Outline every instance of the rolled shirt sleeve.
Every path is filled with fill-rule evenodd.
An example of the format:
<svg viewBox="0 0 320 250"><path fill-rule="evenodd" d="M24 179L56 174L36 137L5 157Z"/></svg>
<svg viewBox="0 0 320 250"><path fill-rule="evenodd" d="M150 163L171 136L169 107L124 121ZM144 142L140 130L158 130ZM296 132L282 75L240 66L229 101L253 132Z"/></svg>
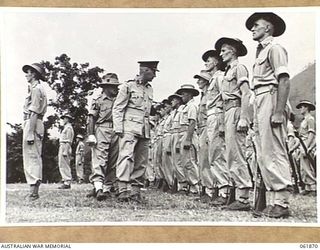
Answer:
<svg viewBox="0 0 320 250"><path fill-rule="evenodd" d="M270 64L273 69L275 75L278 80L280 78L278 77L282 74L287 74L289 77L288 62L288 55L286 50L281 46L277 44L274 44L270 50L269 54L269 58Z"/></svg>
<svg viewBox="0 0 320 250"><path fill-rule="evenodd" d="M45 100L44 101L45 96L42 93L40 88L36 87L31 89L31 102L29 107L28 110L33 112L37 114L41 114L43 111L44 107L43 103Z"/></svg>
<svg viewBox="0 0 320 250"><path fill-rule="evenodd" d="M315 135L315 125L314 118L312 117L308 117L307 121L307 125L308 133L314 133Z"/></svg>
<svg viewBox="0 0 320 250"><path fill-rule="evenodd" d="M195 104L193 103L189 105L188 110L188 120L195 120L196 122L197 118L197 108Z"/></svg>
<svg viewBox="0 0 320 250"><path fill-rule="evenodd" d="M239 87L245 82L249 83L248 76L249 78L249 74L247 69L244 65L240 64L238 64L237 67L237 84Z"/></svg>

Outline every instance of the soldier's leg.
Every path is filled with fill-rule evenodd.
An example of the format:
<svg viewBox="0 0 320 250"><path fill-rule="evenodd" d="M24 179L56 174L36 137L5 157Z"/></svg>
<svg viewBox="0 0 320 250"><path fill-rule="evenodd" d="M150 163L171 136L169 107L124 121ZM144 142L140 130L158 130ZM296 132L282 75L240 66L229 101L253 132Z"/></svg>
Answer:
<svg viewBox="0 0 320 250"><path fill-rule="evenodd" d="M134 164L130 174L130 181L132 188L132 195L139 194L140 194L140 190L142 186L143 188L144 182L144 176L145 172L148 162L148 155L149 139L141 138L135 138L136 142L136 144L134 150Z"/></svg>
<svg viewBox="0 0 320 250"><path fill-rule="evenodd" d="M305 184L305 193L307 193L311 191L315 191L316 189L316 175L308 159L304 154L300 154L300 158L301 174L302 179ZM303 150L302 148L301 150Z"/></svg>
<svg viewBox="0 0 320 250"><path fill-rule="evenodd" d="M225 117L226 123L225 122L226 131L225 135L226 139L226 157L228 166L229 166L231 177L235 184L236 190L236 201L232 204L229 205L229 209L234 210L242 210L242 204L243 206L243 210L250 210L249 199L249 190L252 186L251 178L249 172L247 164L245 158L245 144L246 134L237 131L237 124L240 118L240 108L238 107L236 108L232 108L225 113Z"/></svg>
<svg viewBox="0 0 320 250"><path fill-rule="evenodd" d="M257 123L258 133L256 134L257 150L257 158L259 166L261 170L262 177L266 186L266 189L276 193L271 196L274 197L274 204L284 208L288 208L289 202L289 191L292 186L288 155L286 149L285 143L286 133L286 119L281 126L274 128L271 127L270 119L273 113L274 113L277 95L269 93L257 96L255 106L257 118Z"/></svg>
<svg viewBox="0 0 320 250"><path fill-rule="evenodd" d="M198 186L200 178L199 175L199 168L197 164L196 150L194 142L194 140L191 141L193 141L191 145L190 149L184 149L185 142L187 134L187 132L184 132L181 142L182 154L182 163L187 182L190 186L190 190L192 193L196 193L200 191Z"/></svg>
<svg viewBox="0 0 320 250"><path fill-rule="evenodd" d="M202 186L203 187L205 188L205 194L209 196L210 197L212 197L213 193L213 189L214 179L213 173L209 163L209 143L208 136L207 127L203 127L199 132L200 133L199 140L199 164L200 178Z"/></svg>
<svg viewBox="0 0 320 250"><path fill-rule="evenodd" d="M171 150L171 136L172 135L168 134L164 136L163 141L162 159L163 165L163 170L165 181L169 188L171 188L173 184L172 173L172 168L171 161L170 157L172 153Z"/></svg>
<svg viewBox="0 0 320 250"><path fill-rule="evenodd" d="M221 197L216 203L216 205L225 205L227 199L227 195L229 192L229 190L232 185L230 177L230 172L226 161L225 154L226 146L225 139L219 133L219 112L217 115L213 115L209 116L207 121L208 125L209 152L209 160L211 169L214 177L213 177L219 190L218 196Z"/></svg>
<svg viewBox="0 0 320 250"><path fill-rule="evenodd" d="M183 160L184 156L182 153L183 153L183 148L182 150L181 143L183 134L179 132L179 133L174 134L173 145L174 154L174 159L176 171L176 175L178 183L178 191L185 192L187 192L187 187L188 185L183 164Z"/></svg>
<svg viewBox="0 0 320 250"><path fill-rule="evenodd" d="M64 185L60 187L62 188L66 188L70 187L72 178L70 165L71 151L71 146L68 144L70 143L61 143L59 149L59 156L58 154L59 160L59 169L62 179Z"/></svg>
<svg viewBox="0 0 320 250"><path fill-rule="evenodd" d="M130 181L131 174L133 170L134 166L134 152L138 139L133 135L128 133L124 133L123 137L119 139L119 155L117 160L116 175L118 183L119 193L120 194L124 192L128 191L128 185Z"/></svg>
<svg viewBox="0 0 320 250"><path fill-rule="evenodd" d="M76 171L78 183L79 182L80 184L83 180L84 178L83 174L84 176L84 171L83 167L84 168L81 155L76 155L75 160Z"/></svg>
<svg viewBox="0 0 320 250"><path fill-rule="evenodd" d="M117 189L116 180L116 165L119 153L119 138L117 135L113 134L112 133L111 140L111 141L109 149L109 154L108 159L106 172L105 187L104 192L110 192L114 186L115 189Z"/></svg>

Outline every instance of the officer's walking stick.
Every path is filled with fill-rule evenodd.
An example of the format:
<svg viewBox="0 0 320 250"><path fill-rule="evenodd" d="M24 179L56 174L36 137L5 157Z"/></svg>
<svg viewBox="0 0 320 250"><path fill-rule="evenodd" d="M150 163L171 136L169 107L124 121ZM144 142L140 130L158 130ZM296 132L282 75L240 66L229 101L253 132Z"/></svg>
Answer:
<svg viewBox="0 0 320 250"><path fill-rule="evenodd" d="M289 152L288 146L286 143L286 147L289 159L290 164L292 171L292 175L294 179L294 186L293 184L294 189L294 193L299 193L298 180L298 179L297 175L294 161L292 157L292 152Z"/></svg>

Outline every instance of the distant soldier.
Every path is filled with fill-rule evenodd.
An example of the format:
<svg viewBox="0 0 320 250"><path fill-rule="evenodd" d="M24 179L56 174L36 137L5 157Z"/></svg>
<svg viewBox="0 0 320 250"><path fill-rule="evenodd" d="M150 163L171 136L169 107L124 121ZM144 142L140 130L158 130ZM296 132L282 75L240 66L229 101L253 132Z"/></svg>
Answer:
<svg viewBox="0 0 320 250"><path fill-rule="evenodd" d="M134 79L122 84L118 95L114 104L113 110L114 130L120 136L119 143L119 156L117 162L117 169L116 173L119 186L119 192L118 201L124 201L132 200L139 203L144 202L141 192L141 187L143 187L145 170L148 163L148 151L150 136L150 127L149 118L153 97L153 89L149 83L155 78L157 69L158 61L144 61L138 62L140 65L140 71L138 76ZM131 193L128 192L131 188Z"/></svg>
<svg viewBox="0 0 320 250"><path fill-rule="evenodd" d="M172 125L172 121L173 115L171 103L168 99L166 99L161 102L164 104L165 113L166 113L164 121L163 130L163 145L162 156L162 160L164 179L165 180L162 186L162 190L165 192L172 188L174 180L173 179L173 175L172 154L172 136L170 132L170 131Z"/></svg>
<svg viewBox="0 0 320 250"><path fill-rule="evenodd" d="M209 86L209 82L212 76L205 70L203 70L198 74L193 77L197 79L197 83L201 92L201 97L198 110L197 123L197 130L199 138L199 152L198 157L199 159L200 177L202 189L204 192L201 196L201 200L206 203L210 202L212 198L213 192L213 186L214 180L212 171L209 163L208 148L208 142L209 144L207 129L208 131L207 122L207 91Z"/></svg>
<svg viewBox="0 0 320 250"><path fill-rule="evenodd" d="M178 184L175 184L178 186L173 186L171 191L175 192L181 190L182 192L186 192L186 191L183 186L184 184L179 188L178 182L179 183L183 183L186 181L184 170L182 164L182 154L181 156L182 151L180 145L182 134L179 133L181 129L180 121L180 117L182 112L183 105L182 104L182 96L177 94L173 94L168 97L168 99L171 103L173 111L172 121L172 125L171 126L170 131L172 138L172 144L171 149L172 155L173 177L173 181Z"/></svg>
<svg viewBox="0 0 320 250"><path fill-rule="evenodd" d="M200 92L191 84L183 84L179 90L177 90L177 94L181 95L184 105L181 111L180 120L180 130L181 138L180 145L182 165L184 172L186 180L183 182L179 183L180 191L187 191L188 185L190 194L199 194L199 183L200 179L199 174L199 168L197 162L197 148L198 140L197 136L195 132L197 116L197 107L194 101L193 97L198 96Z"/></svg>
<svg viewBox="0 0 320 250"><path fill-rule="evenodd" d="M225 110L225 131L226 153L226 159L229 170L236 189L236 200L227 206L227 210L238 210L245 211L250 210L249 197L249 191L252 186L251 178L245 157L245 144L246 136L249 126L249 118L248 109L250 96L250 92L248 78L248 71L246 67L238 62L238 57L247 55L247 50L240 39L226 38L219 38L215 45L215 49L220 52L222 59L227 65L223 80L221 92Z"/></svg>
<svg viewBox="0 0 320 250"><path fill-rule="evenodd" d="M44 70L40 64L36 63L31 65L24 65L22 69L26 74L25 76L28 83L28 95L26 98L24 106L24 115L23 138L22 151L23 149L23 164L26 180L30 187L31 192L29 196L30 202L39 198L39 188L42 178L42 158L41 154L42 150L42 142L44 133L43 118L47 109L47 96L43 86L39 80L45 81Z"/></svg>
<svg viewBox="0 0 320 250"><path fill-rule="evenodd" d="M289 112L289 108L287 104L290 86L288 66L288 58L286 50L274 41L273 37L277 37L283 34L286 27L285 23L280 17L273 13L269 12L253 13L246 21L246 28L252 32L253 39L259 43L256 53L256 58L253 70L253 86L255 94L254 112L256 124L255 125L257 149L257 158L263 180L267 190L267 206L261 214L274 218L289 217L289 202L290 190L292 190L292 184L290 170L290 165L286 148L287 123Z"/></svg>
<svg viewBox="0 0 320 250"><path fill-rule="evenodd" d="M111 192L115 185L116 179L116 163L119 152L118 141L118 137L113 130L113 125L112 110L118 91L119 84L118 76L114 73L108 73L102 77L102 81L99 85L102 89L102 93L95 99L94 99L91 107L89 113L88 137L87 142L92 148L92 173L90 177L90 182L93 184L94 188L87 196L94 196L99 201L101 201L111 197Z"/></svg>
<svg viewBox="0 0 320 250"><path fill-rule="evenodd" d="M210 181L212 185L215 184L218 189L217 197L212 204L214 206L221 206L226 205L232 184L231 182L229 169L226 163L225 154L225 139L224 135L225 131L224 122L224 117L223 102L221 94L224 73L221 71L225 66L217 50L208 50L203 54L202 58L205 63L205 68L211 75L211 77L207 91L207 125L209 156L208 154L211 170L213 174ZM213 186L208 186L207 194L211 194Z"/></svg>
<svg viewBox="0 0 320 250"><path fill-rule="evenodd" d="M62 185L57 188L59 189L69 189L71 188L71 184L72 178L70 161L71 161L72 148L72 144L74 137L74 131L71 122L75 119L69 114L67 113L61 116L61 117L63 125L63 129L60 135L59 144L60 144L59 148L58 159L59 169L63 184Z"/></svg>
<svg viewBox="0 0 320 250"><path fill-rule="evenodd" d="M83 142L84 139L82 135L80 134L79 133L76 137L76 141L77 145L75 155L75 160L77 179L79 184L82 184L84 181L84 160L85 146Z"/></svg>
<svg viewBox="0 0 320 250"><path fill-rule="evenodd" d="M316 174L315 170L312 166L310 159L314 161L313 156L316 146L316 134L315 130L316 126L314 117L312 116L310 112L315 110L315 105L309 101L305 100L299 103L296 108L299 109L304 118L301 123L299 133L302 140L307 150L307 154L312 157L308 158L305 151L301 144L300 149L300 161L302 180L305 185L305 190L301 193L304 195L309 195L316 196Z"/></svg>

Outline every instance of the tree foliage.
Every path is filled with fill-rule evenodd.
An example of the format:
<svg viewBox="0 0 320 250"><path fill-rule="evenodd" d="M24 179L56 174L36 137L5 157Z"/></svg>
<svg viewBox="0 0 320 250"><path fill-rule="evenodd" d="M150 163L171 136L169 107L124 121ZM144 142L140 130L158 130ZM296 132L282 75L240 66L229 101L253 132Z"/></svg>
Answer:
<svg viewBox="0 0 320 250"><path fill-rule="evenodd" d="M71 58L64 54L56 57L53 63L46 61L42 63L46 70L46 76L48 85L56 92L57 96L54 100L50 99L48 105L53 107L57 113L51 117L53 126L59 127L57 121L60 115L68 111L75 118L73 125L76 134L85 132L83 128L85 126L88 113L86 106L88 101L87 97L92 94L93 90L101 80L99 73L103 73L103 69L99 67L90 68L88 63L78 64L80 63L71 62Z"/></svg>

